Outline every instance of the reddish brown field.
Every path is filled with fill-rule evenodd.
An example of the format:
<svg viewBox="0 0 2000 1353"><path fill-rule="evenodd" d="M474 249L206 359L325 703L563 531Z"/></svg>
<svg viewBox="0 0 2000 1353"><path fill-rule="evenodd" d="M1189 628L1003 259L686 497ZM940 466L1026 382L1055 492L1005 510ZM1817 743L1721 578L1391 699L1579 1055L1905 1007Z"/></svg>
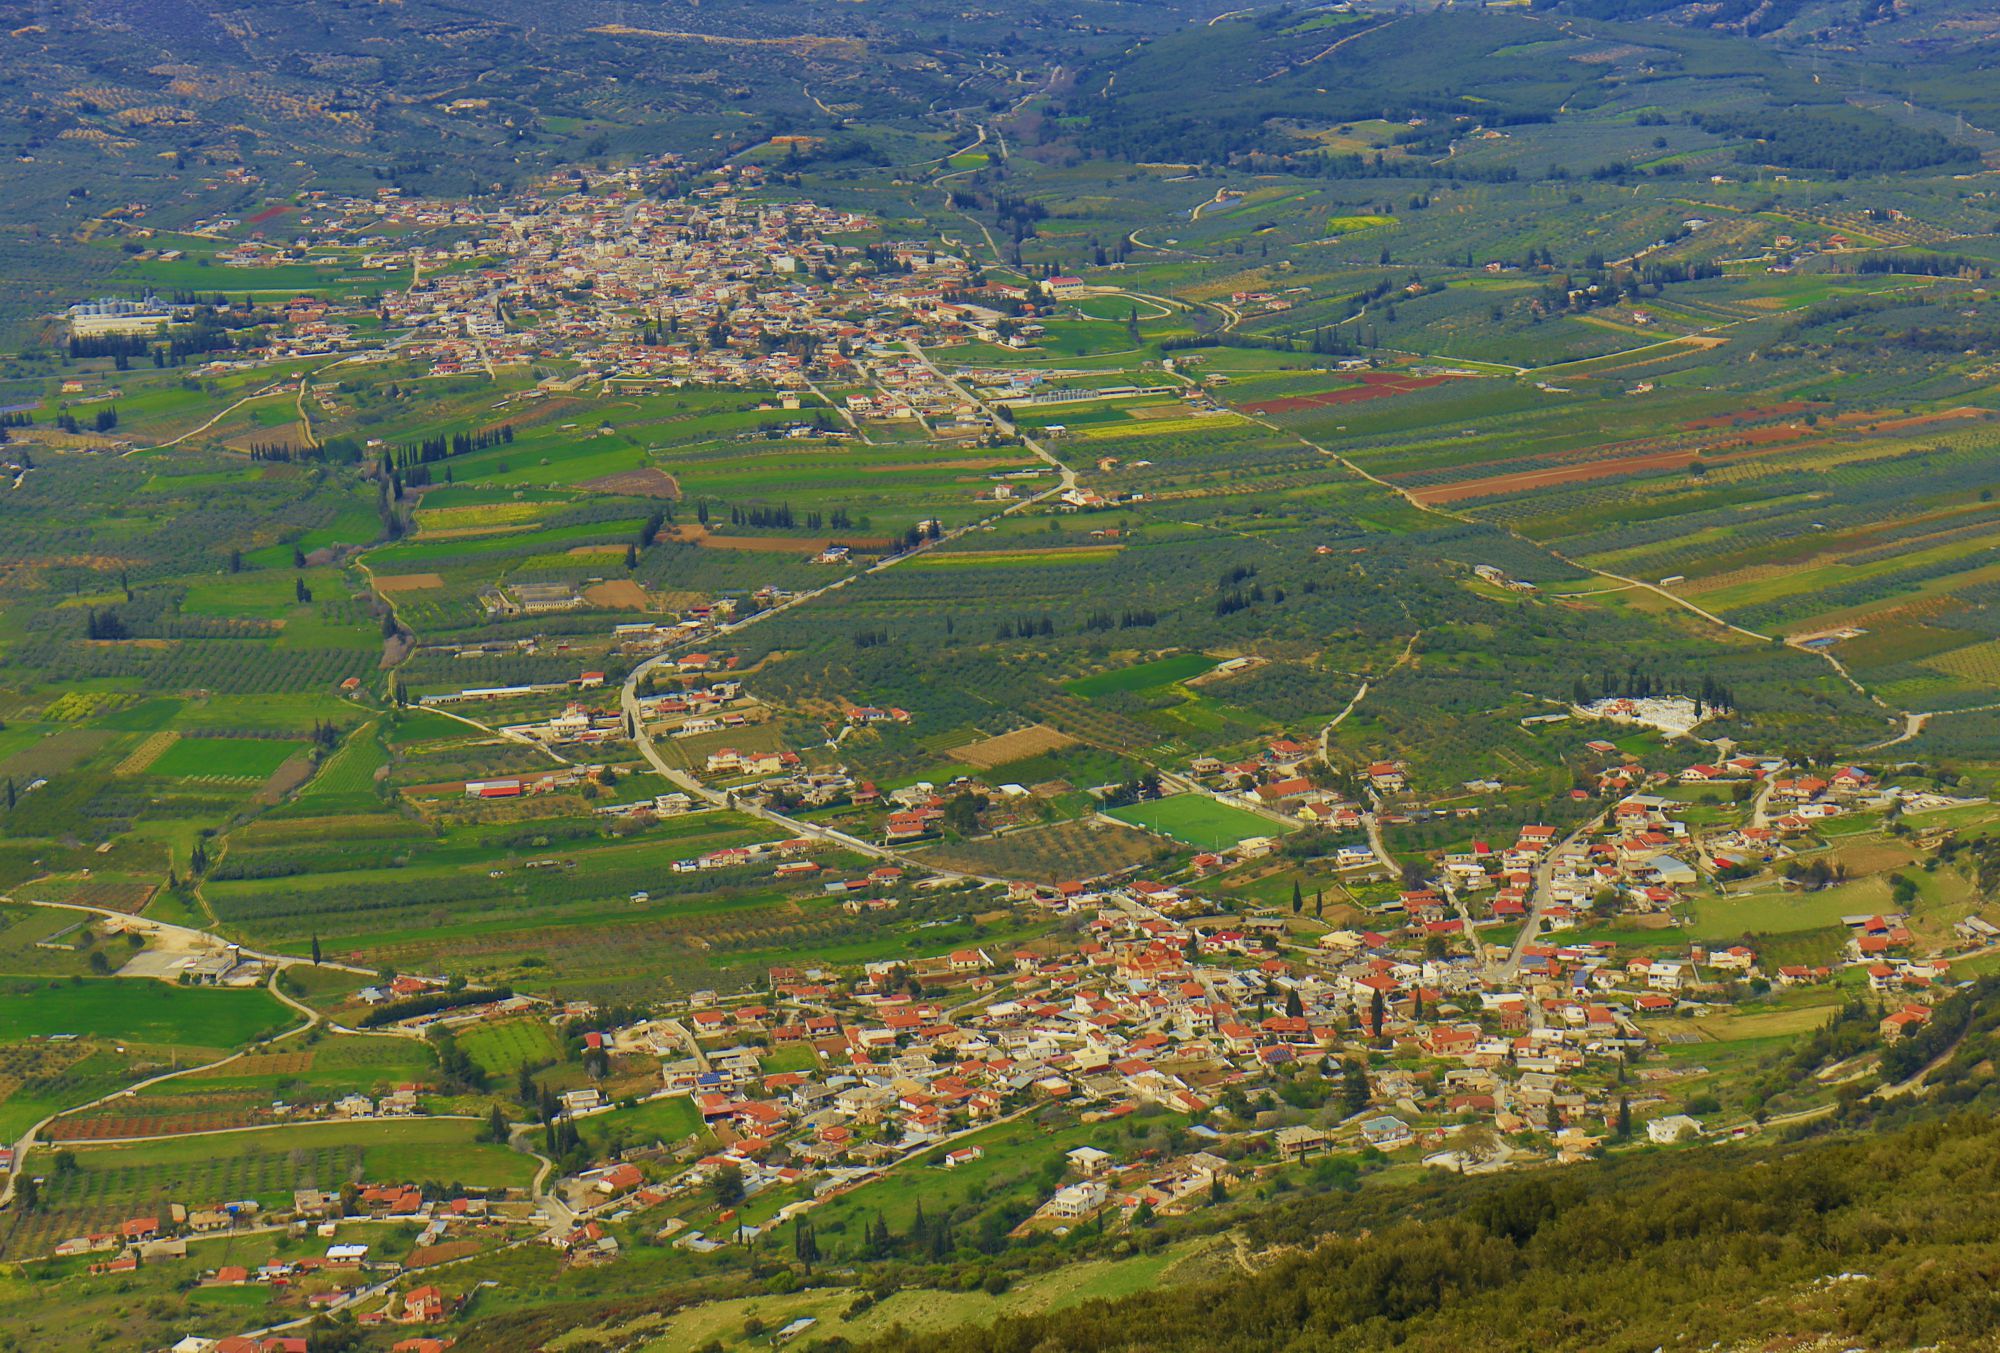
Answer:
<svg viewBox="0 0 2000 1353"><path fill-rule="evenodd" d="M1618 477L1648 470L1685 468L1699 457L1711 464L1726 463L1726 459L1711 454L1725 445L1741 445L1745 438L1704 448L1683 448L1644 455L1596 460L1414 489L1409 492L1418 503L1429 505L1542 490L1599 479ZM1781 439L1791 446L1791 438Z"/></svg>
<svg viewBox="0 0 2000 1353"><path fill-rule="evenodd" d="M1078 740L1060 731L1039 723L1011 732L949 749L947 754L979 769L989 769L1018 760L1075 745Z"/></svg>
<svg viewBox="0 0 2000 1353"><path fill-rule="evenodd" d="M91 879L75 882L63 891L61 900L136 915L150 902L156 889L155 885L140 882L102 879Z"/></svg>
<svg viewBox="0 0 2000 1353"><path fill-rule="evenodd" d="M1865 423L1864 431L1899 432L1943 423L1968 419L1983 419L1991 416L1990 412L1981 408L1961 407L1933 413L1890 418L1881 413L1858 412L1841 416L1834 421L1844 424ZM1870 419L1882 420L1871 423L1865 421Z"/></svg>
<svg viewBox="0 0 2000 1353"><path fill-rule="evenodd" d="M457 1240L414 1249L405 1258L404 1267L410 1269L425 1267L460 1259L479 1252L481 1244L475 1240Z"/></svg>
<svg viewBox="0 0 2000 1353"><path fill-rule="evenodd" d="M848 545L859 552L886 548L891 541L883 537L754 537L714 535L701 525L679 525L670 528L664 533L667 538L708 548L762 552L817 553L836 543Z"/></svg>
<svg viewBox="0 0 2000 1353"><path fill-rule="evenodd" d="M1406 376L1391 372L1368 372L1359 377L1359 384L1310 395L1293 396L1247 403L1239 406L1244 412L1254 414L1283 413L1323 407L1329 407L1393 396L1436 386L1458 377L1446 375L1424 376Z"/></svg>
<svg viewBox="0 0 2000 1353"><path fill-rule="evenodd" d="M1755 422L1809 412L1817 406L1811 402L1794 400L1764 407L1754 407L1731 413L1686 421L1680 425L1683 430L1696 431L1730 427L1743 423Z"/></svg>
<svg viewBox="0 0 2000 1353"><path fill-rule="evenodd" d="M168 1115L115 1115L60 1118L48 1126L47 1134L53 1141L94 1141L178 1135L196 1132L247 1127L260 1121L254 1111L247 1109L224 1109L204 1113Z"/></svg>
<svg viewBox="0 0 2000 1353"><path fill-rule="evenodd" d="M377 591L386 594L442 588L445 584L443 578L435 572L403 575L384 575L375 577L373 581Z"/></svg>

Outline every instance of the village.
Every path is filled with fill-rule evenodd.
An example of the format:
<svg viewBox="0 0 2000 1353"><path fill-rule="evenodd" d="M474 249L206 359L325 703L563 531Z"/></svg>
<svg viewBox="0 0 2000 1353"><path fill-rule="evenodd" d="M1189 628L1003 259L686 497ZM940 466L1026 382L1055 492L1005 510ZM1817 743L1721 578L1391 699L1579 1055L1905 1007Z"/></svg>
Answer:
<svg viewBox="0 0 2000 1353"><path fill-rule="evenodd" d="M224 269L313 263L409 277L367 309L303 295L276 309L263 347L203 364L203 376L298 358L368 356L380 324L401 332L396 355L441 378L559 361L565 373L506 397L527 403L583 388L626 394L686 385L780 391L772 408L799 411L791 435L835 439L866 435L867 424L898 424L944 439L999 436L991 406L1090 394L1051 383L1043 373L1004 367L966 369L979 398L929 364L910 344L986 343L1007 350L1027 347L1044 334L1039 318L1081 291L1074 278L1023 284L988 280L974 264L932 241L880 239L879 223L861 215L770 195L772 175L757 164L735 164L697 176L680 156L667 154L600 176L566 175L501 204L410 197L387 187L370 199L317 191L301 194L298 212L258 229L230 217L197 222L193 231L237 239L216 261ZM199 304L110 298L72 306L66 321L77 335L152 336L201 317ZM331 385L310 392L321 407L333 408Z"/></svg>
<svg viewBox="0 0 2000 1353"><path fill-rule="evenodd" d="M1913 1036L1954 986L1951 956L1918 940L1899 911L1845 916L1846 951L1832 964L1772 964L1752 947L1674 941L1674 909L1704 887L1784 862L1814 826L1846 813L1937 810L1958 801L1901 790L1856 767L1802 774L1777 757L1730 754L1667 773L1598 743L1608 758L1585 817L1567 830L1529 823L1513 839L1388 870L1376 843L1336 867L1368 871L1393 890L1362 925L1319 923L1324 901L1244 909L1209 887L1273 853L1270 838L1185 856L1164 882L1136 874L1006 885L930 872L913 856L855 866L825 836L805 835L674 863L673 870L770 867L779 878L811 872L859 909L894 909L919 892L1002 901L1055 923L1039 940L1012 948L985 944L837 967L772 966L757 992L697 995L618 1023L590 1003L478 992L407 974L354 998L367 1023L413 1035L546 1021L583 1052L591 1081L543 1103L544 1122L511 1129L517 1143L650 1105L683 1103L688 1133L581 1156L547 1186L466 1194L415 1181L365 1181L332 1193L301 1191L289 1209L194 1197L56 1247L112 1271L190 1259L187 1240L267 1228L337 1238L320 1256L202 1272L203 1284L306 1284L311 1309L349 1311L365 1323L431 1324L449 1313L439 1289L352 1236L370 1218L423 1226L419 1249L476 1233L499 1245L550 1245L571 1267L616 1264L633 1229L694 1257L745 1245L893 1176L905 1190L974 1170L1012 1125L1166 1124L1174 1150L1072 1146L1023 1209L1017 1234L1134 1225L1219 1204L1238 1190L1337 1158L1405 1161L1469 1175L1581 1160L1634 1140L1662 1146L1758 1131L1758 1121L1712 1122L1671 1057L1677 1028L1775 992L1858 982L1879 1006L1883 1044ZM1277 738L1255 760L1189 766L1217 794L1363 840L1412 813L1406 766L1381 761L1353 778L1330 776L1310 743ZM711 764L761 802L816 785L829 800L864 788L835 772ZM431 1086L287 1110L324 1117L420 1116L430 1112ZM1748 825L1694 826L1676 792L1741 784ZM686 717L742 699L740 683L696 675L704 685L649 701L646 716ZM884 795L884 812L929 814L976 783ZM1569 933L1603 922L1662 926L1647 951ZM1984 953L2000 930L1972 916L1956 926L1945 948ZM264 1343L186 1342L187 1351L292 1347ZM859 724L903 712L856 708ZM420 1337L394 1345L418 1353L439 1346ZM675 812L711 811L683 793Z"/></svg>

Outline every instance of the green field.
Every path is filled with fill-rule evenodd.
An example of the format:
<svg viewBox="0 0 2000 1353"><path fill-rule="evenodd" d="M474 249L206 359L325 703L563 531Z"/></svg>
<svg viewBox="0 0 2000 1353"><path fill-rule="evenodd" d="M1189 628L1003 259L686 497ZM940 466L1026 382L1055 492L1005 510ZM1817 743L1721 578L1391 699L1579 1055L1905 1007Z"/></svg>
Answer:
<svg viewBox="0 0 2000 1353"><path fill-rule="evenodd" d="M522 1065L537 1065L556 1059L560 1051L554 1032L543 1019L529 1018L479 1024L459 1036L460 1046L488 1073L497 1077L513 1076Z"/></svg>
<svg viewBox="0 0 2000 1353"><path fill-rule="evenodd" d="M1200 794L1181 794L1109 811L1109 816L1204 849L1215 850L1230 848L1245 838L1283 834L1297 829L1297 824L1281 823L1250 811L1224 804Z"/></svg>
<svg viewBox="0 0 2000 1353"><path fill-rule="evenodd" d="M296 1023L295 1017L267 991L178 987L148 979L78 979L57 984L0 978L0 1027L11 1037L94 1036L167 1046L233 1048Z"/></svg>
<svg viewBox="0 0 2000 1353"><path fill-rule="evenodd" d="M2000 986L1960 921L2000 912L2000 136L1987 5L1642 7L1619 0L1235 10L1214 6L702 5L694 23L537 22L531 7L408 1L188 15L159 4L11 24L14 188L0 248L0 900L0 1112L0 1141L64 1113L27 1162L42 1191L0 1217L0 1348L145 1348L292 1319L340 1276L306 1268L289 1287L204 1285L212 1262L315 1257L329 1238L274 1222L125 1275L30 1256L141 1213L369 1180L512 1191L435 1281L468 1304L432 1333L463 1348L763 1350L824 1340L915 1350L1458 1349L1485 1339L1575 1353L1681 1337L1687 1348L1967 1346L1992 1330L1993 1219L1978 1187L2000 1098ZM1381 952L1475 965L1521 925L1431 930L1388 904L1476 839L1503 849L1527 823L1616 843L1620 793L1662 789L1680 858L1709 858L1754 811L1737 788L1668 789L1723 746L1825 777L1856 763L1902 794L1791 831L1766 864L1639 903L1630 841L1576 930L1622 964L1745 941L1761 976L1704 984L1622 1050L1582 1037L1556 1088L1599 1159L1558 1167L1554 1123L1505 1124L1512 1173L1482 1181L1359 1148L1350 1097L1476 1152L1499 1132L1422 1041L1352 1028L1345 992ZM1271 928L1264 951L1196 943L1179 976L1255 1021L1296 1006L1335 1046L1216 1059L1177 1022L1097 1016L1113 1072L995 1074L1134 943L1176 957L1152 926L1050 904L1049 884L1124 878L1179 888L1189 927ZM584 1057L583 1031L676 1019L744 1099L793 1104L777 1123L713 1123L635 1046ZM119 912L312 961L253 991L113 977L162 958L169 933L126 938ZM1036 1217L1087 1143L1113 1156L1116 1200L1211 1150L1231 1177L1141 1210ZM555 1194L622 1160L663 1192L597 1212L618 1256L566 1256L525 1216ZM523 998L434 1040L360 1025L390 976ZM1339 867L1367 834L1307 827L1254 790L1291 773L1382 810L1386 869ZM1950 978L1874 993L1840 917L1895 910ZM1594 697L1701 693L1692 737L1577 717ZM649 697L739 683L684 705L707 729L627 726L620 691L642 662ZM1509 1035L1505 1010L1426 991L1411 1020ZM87 303L159 291L168 330L110 334ZM900 1100L934 1075L937 1116L814 1096L882 1078ZM334 1100L415 1084L411 1119L335 1119ZM729 1145L783 1169L738 1195L711 1155ZM1655 1151L1644 1123L1685 1109L1712 1141ZM354 1221L397 1288L409 1229ZM796 756L773 778L707 769L723 748ZM606 1108L544 1125L540 1100L589 1085ZM1892 1042L1878 1005L1933 1004L1933 1025ZM1329 1128L1329 1153L1283 1162L1278 1132ZM940 829L889 848L899 812L937 807ZM1125 1058L1180 1076L1200 1105L1160 1096ZM1344 927L1386 932L1358 957L1319 942ZM1250 838L1284 838L1268 859L1203 860ZM1825 984L1772 985L1797 963L1839 965ZM1370 794L1376 761L1404 766L1406 789ZM467 797L466 782L520 778L524 794Z"/></svg>
<svg viewBox="0 0 2000 1353"><path fill-rule="evenodd" d="M1159 659L1065 683L1065 688L1074 694L1087 698L1118 692L1132 692L1175 684L1212 669L1218 661L1198 653L1187 653Z"/></svg>
<svg viewBox="0 0 2000 1353"><path fill-rule="evenodd" d="M149 774L176 779L225 779L262 780L267 778L292 756L304 750L302 743L256 738L219 738L185 737L176 741L148 770Z"/></svg>

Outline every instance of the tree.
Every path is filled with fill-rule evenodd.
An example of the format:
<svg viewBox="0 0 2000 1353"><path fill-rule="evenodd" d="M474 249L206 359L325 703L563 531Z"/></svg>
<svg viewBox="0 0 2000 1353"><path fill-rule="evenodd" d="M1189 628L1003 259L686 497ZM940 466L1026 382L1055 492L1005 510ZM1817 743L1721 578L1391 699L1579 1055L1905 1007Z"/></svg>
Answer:
<svg viewBox="0 0 2000 1353"><path fill-rule="evenodd" d="M739 1204L746 1194L741 1168L731 1164L718 1167L712 1182L713 1197L719 1207L728 1208Z"/></svg>
<svg viewBox="0 0 2000 1353"><path fill-rule="evenodd" d="M311 960L315 966L321 965L322 953L319 939L316 933L312 934L310 952Z"/></svg>
<svg viewBox="0 0 2000 1353"><path fill-rule="evenodd" d="M491 1109L486 1129L486 1138L497 1144L505 1144L510 1136L509 1124L500 1107L496 1104Z"/></svg>
<svg viewBox="0 0 2000 1353"><path fill-rule="evenodd" d="M32 1213L38 1210L40 1205L39 1184L35 1178L24 1175L18 1179L15 1188L15 1201L22 1213Z"/></svg>
<svg viewBox="0 0 2000 1353"><path fill-rule="evenodd" d="M1615 1125L1615 1136L1622 1141L1630 1138L1632 1127L1631 1112L1628 1098L1621 1095L1618 1101Z"/></svg>
<svg viewBox="0 0 2000 1353"><path fill-rule="evenodd" d="M1301 915L1303 908L1303 896L1300 883L1295 879L1293 884L1291 908L1294 915Z"/></svg>
<svg viewBox="0 0 2000 1353"><path fill-rule="evenodd" d="M1288 1018L1297 1018L1303 1016L1303 1005L1301 997L1296 989L1287 990L1285 1005L1285 1013Z"/></svg>
<svg viewBox="0 0 2000 1353"><path fill-rule="evenodd" d="M944 811L945 825L960 836L970 836L979 830L979 812L984 802L970 792L962 792L947 802Z"/></svg>
<svg viewBox="0 0 2000 1353"><path fill-rule="evenodd" d="M1341 1108L1344 1117L1351 1117L1365 1110L1368 1106L1371 1094L1365 1063L1357 1056L1350 1056L1343 1064L1341 1092Z"/></svg>
<svg viewBox="0 0 2000 1353"><path fill-rule="evenodd" d="M1370 1023L1373 1035L1379 1038L1384 1027L1386 1012L1386 1002L1382 992L1378 989L1372 992L1370 1006Z"/></svg>

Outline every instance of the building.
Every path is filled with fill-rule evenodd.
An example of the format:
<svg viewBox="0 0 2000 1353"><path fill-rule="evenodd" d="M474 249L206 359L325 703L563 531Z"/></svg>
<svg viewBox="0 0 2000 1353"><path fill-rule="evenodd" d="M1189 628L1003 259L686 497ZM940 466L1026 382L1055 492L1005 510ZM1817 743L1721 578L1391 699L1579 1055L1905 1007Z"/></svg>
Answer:
<svg viewBox="0 0 2000 1353"><path fill-rule="evenodd" d="M1104 1204L1109 1192L1103 1183L1093 1180L1088 1180L1059 1189L1042 1210L1046 1216L1062 1219L1081 1219L1095 1214Z"/></svg>
<svg viewBox="0 0 2000 1353"><path fill-rule="evenodd" d="M1700 1123L1695 1119L1684 1114L1673 1114L1654 1119L1646 1124L1648 1139L1655 1144L1670 1145L1689 1139L1699 1138L1703 1131Z"/></svg>
<svg viewBox="0 0 2000 1353"><path fill-rule="evenodd" d="M1274 1140L1280 1159L1286 1161L1296 1161L1315 1151L1325 1150L1328 1145L1327 1135L1321 1128L1299 1125L1281 1128L1276 1132Z"/></svg>

